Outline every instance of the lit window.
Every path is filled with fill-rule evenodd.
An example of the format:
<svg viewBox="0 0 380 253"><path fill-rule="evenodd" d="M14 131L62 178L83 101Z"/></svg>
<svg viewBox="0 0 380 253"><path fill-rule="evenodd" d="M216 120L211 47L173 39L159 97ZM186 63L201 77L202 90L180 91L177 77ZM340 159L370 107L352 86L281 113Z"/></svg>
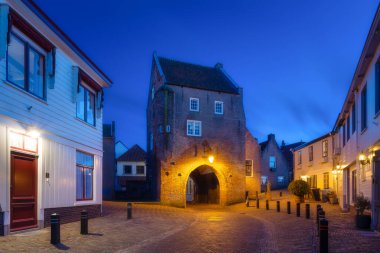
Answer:
<svg viewBox="0 0 380 253"><path fill-rule="evenodd" d="M144 175L145 173L145 166L141 165L137 165L136 168L136 174L139 175Z"/></svg>
<svg viewBox="0 0 380 253"><path fill-rule="evenodd" d="M261 184L264 185L267 183L267 178L269 177L265 176L261 176Z"/></svg>
<svg viewBox="0 0 380 253"><path fill-rule="evenodd" d="M13 84L40 98L45 98L45 56L31 45L17 36L11 32L10 38L10 42L8 47L7 68L7 80Z"/></svg>
<svg viewBox="0 0 380 253"><path fill-rule="evenodd" d="M223 106L223 102L219 101L215 101L215 114L223 114L224 112Z"/></svg>
<svg viewBox="0 0 380 253"><path fill-rule="evenodd" d="M76 153L76 199L79 200L92 200L93 198L93 183L94 161L94 157L95 156L78 151Z"/></svg>
<svg viewBox="0 0 380 253"><path fill-rule="evenodd" d="M298 163L299 165L302 164L302 151L298 151Z"/></svg>
<svg viewBox="0 0 380 253"><path fill-rule="evenodd" d="M323 181L324 189L329 189L329 173L327 172L328 173L324 173L323 176Z"/></svg>
<svg viewBox="0 0 380 253"><path fill-rule="evenodd" d="M202 121L187 120L187 135L190 136L200 136L202 135L201 122Z"/></svg>
<svg viewBox="0 0 380 253"><path fill-rule="evenodd" d="M253 174L253 161L251 160L246 160L246 176L251 176L252 178Z"/></svg>
<svg viewBox="0 0 380 253"><path fill-rule="evenodd" d="M322 155L323 157L327 157L328 155L328 140L324 140L322 143Z"/></svg>
<svg viewBox="0 0 380 253"><path fill-rule="evenodd" d="M95 95L90 91L82 85L79 85L77 94L76 111L77 118L78 118L92 125L95 125Z"/></svg>
<svg viewBox="0 0 380 253"><path fill-rule="evenodd" d="M313 146L311 146L308 148L309 154L309 160L310 162L313 161Z"/></svg>
<svg viewBox="0 0 380 253"><path fill-rule="evenodd" d="M274 156L270 156L269 159L269 167L271 171L275 170L276 168L276 157Z"/></svg>
<svg viewBox="0 0 380 253"><path fill-rule="evenodd" d="M190 98L190 111L197 111L198 113L199 109L199 99L197 98Z"/></svg>
<svg viewBox="0 0 380 253"><path fill-rule="evenodd" d="M277 183L280 184L284 184L285 183L285 179L284 176L278 176L277 179Z"/></svg>
<svg viewBox="0 0 380 253"><path fill-rule="evenodd" d="M132 174L132 166L130 165L124 165L124 174L128 175Z"/></svg>

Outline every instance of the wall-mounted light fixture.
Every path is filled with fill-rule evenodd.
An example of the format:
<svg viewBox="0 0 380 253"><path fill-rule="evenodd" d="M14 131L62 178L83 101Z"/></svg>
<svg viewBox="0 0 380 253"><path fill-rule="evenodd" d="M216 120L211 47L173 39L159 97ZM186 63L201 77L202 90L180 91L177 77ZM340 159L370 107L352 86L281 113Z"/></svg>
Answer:
<svg viewBox="0 0 380 253"><path fill-rule="evenodd" d="M212 163L213 163L215 158L213 157L215 156L211 155L208 157L209 162Z"/></svg>
<svg viewBox="0 0 380 253"><path fill-rule="evenodd" d="M358 158L361 165L365 165L369 163L370 163L370 159L362 152L359 156L359 158Z"/></svg>

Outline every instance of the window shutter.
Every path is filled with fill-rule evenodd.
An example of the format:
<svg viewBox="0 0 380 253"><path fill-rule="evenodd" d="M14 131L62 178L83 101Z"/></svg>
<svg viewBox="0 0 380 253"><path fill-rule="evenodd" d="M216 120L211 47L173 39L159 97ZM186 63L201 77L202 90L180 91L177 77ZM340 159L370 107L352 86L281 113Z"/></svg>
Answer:
<svg viewBox="0 0 380 253"><path fill-rule="evenodd" d="M79 67L77 66L73 66L72 68L73 72L72 79L72 102L75 103L76 103L77 96L79 84Z"/></svg>
<svg viewBox="0 0 380 253"><path fill-rule="evenodd" d="M48 86L50 89L54 89L55 79L55 59L56 49L54 48L47 54L46 61L46 67Z"/></svg>
<svg viewBox="0 0 380 253"><path fill-rule="evenodd" d="M0 59L2 59L6 57L7 48L8 44L8 28L9 30L8 22L9 6L5 4L0 4Z"/></svg>

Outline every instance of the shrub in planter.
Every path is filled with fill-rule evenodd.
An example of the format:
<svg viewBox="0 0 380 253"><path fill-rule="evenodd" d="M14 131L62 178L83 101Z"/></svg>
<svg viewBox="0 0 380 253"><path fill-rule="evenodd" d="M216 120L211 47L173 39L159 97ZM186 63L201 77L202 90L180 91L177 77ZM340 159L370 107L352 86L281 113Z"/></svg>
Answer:
<svg viewBox="0 0 380 253"><path fill-rule="evenodd" d="M297 197L299 202L304 202L304 195L308 194L310 191L310 187L308 183L302 180L295 180L291 182L288 187L289 192L290 192Z"/></svg>
<svg viewBox="0 0 380 253"><path fill-rule="evenodd" d="M358 195L355 202L356 211L357 209L357 214L355 218L357 228L364 229L368 229L370 228L371 220L371 216L363 213L365 210L369 210L371 207L369 199L363 196L363 194Z"/></svg>

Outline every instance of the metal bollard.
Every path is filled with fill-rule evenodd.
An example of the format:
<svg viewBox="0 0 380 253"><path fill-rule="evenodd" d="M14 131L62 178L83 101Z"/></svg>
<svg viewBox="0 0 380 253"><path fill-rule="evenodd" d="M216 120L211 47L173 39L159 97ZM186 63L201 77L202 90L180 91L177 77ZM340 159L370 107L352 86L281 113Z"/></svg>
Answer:
<svg viewBox="0 0 380 253"><path fill-rule="evenodd" d="M127 219L132 219L132 205L133 204L129 203L127 205Z"/></svg>
<svg viewBox="0 0 380 253"><path fill-rule="evenodd" d="M289 200L287 203L287 213L290 214L291 214L291 203Z"/></svg>
<svg viewBox="0 0 380 253"><path fill-rule="evenodd" d="M54 213L50 215L51 231L51 238L50 243L54 245L59 244L60 242L60 218L59 214L55 213Z"/></svg>
<svg viewBox="0 0 380 253"><path fill-rule="evenodd" d="M300 203L297 203L297 207L296 205L297 211L296 210L297 217L300 217Z"/></svg>
<svg viewBox="0 0 380 253"><path fill-rule="evenodd" d="M81 225L80 234L85 235L89 234L88 233L88 212L86 210L82 210L81 213Z"/></svg>
<svg viewBox="0 0 380 253"><path fill-rule="evenodd" d="M269 210L269 200L266 200L266 210Z"/></svg>
<svg viewBox="0 0 380 253"><path fill-rule="evenodd" d="M306 219L310 219L310 204L306 204L305 207Z"/></svg>
<svg viewBox="0 0 380 253"><path fill-rule="evenodd" d="M280 201L277 201L277 212L280 212Z"/></svg>
<svg viewBox="0 0 380 253"><path fill-rule="evenodd" d="M320 219L319 233L320 235L320 253L328 253L328 220L324 218Z"/></svg>
<svg viewBox="0 0 380 253"><path fill-rule="evenodd" d="M280 196L281 198L282 196L282 194L281 190L279 194Z"/></svg>
<svg viewBox="0 0 380 253"><path fill-rule="evenodd" d="M246 207L249 207L250 203L249 202L249 198L250 197L246 196Z"/></svg>
<svg viewBox="0 0 380 253"><path fill-rule="evenodd" d="M321 206L319 205L317 205L316 218L316 222L318 226L319 222L319 214L320 210L323 210Z"/></svg>
<svg viewBox="0 0 380 253"><path fill-rule="evenodd" d="M322 208L319 212L318 219L318 236L320 236L320 221L321 219L325 219L325 213Z"/></svg>
<svg viewBox="0 0 380 253"><path fill-rule="evenodd" d="M260 207L260 202L258 198L256 201L256 206L258 210Z"/></svg>

